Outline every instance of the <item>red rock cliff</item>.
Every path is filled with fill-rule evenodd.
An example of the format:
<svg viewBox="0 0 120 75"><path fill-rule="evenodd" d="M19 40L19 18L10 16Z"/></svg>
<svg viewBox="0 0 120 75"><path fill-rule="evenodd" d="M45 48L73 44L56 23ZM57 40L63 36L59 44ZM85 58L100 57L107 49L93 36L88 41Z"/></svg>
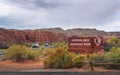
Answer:
<svg viewBox="0 0 120 75"><path fill-rule="evenodd" d="M39 30L9 30L1 28L0 29L0 41L3 41L10 44L15 43L25 43L40 42L41 43L50 42L65 41L66 37L63 33L56 32L52 32Z"/></svg>

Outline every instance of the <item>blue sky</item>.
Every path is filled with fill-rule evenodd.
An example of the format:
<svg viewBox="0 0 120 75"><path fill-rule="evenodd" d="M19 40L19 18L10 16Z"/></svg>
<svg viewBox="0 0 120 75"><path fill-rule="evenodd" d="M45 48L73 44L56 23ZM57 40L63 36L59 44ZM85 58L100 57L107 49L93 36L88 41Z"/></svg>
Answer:
<svg viewBox="0 0 120 75"><path fill-rule="evenodd" d="M99 30L112 31L120 31L120 0L0 0L0 27L11 29L36 29L47 28L60 27L64 29L79 28L95 28Z"/></svg>

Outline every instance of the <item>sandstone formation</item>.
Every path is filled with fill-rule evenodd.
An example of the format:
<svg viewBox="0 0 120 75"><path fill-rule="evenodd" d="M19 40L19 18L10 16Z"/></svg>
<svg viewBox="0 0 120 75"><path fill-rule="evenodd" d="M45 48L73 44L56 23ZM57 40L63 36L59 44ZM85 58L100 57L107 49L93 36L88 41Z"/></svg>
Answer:
<svg viewBox="0 0 120 75"><path fill-rule="evenodd" d="M29 30L20 30L8 29L0 28L0 42L6 42L7 44L20 43L30 43L37 42L42 43L51 42L66 41L68 36L93 36L91 37L96 36L119 36L120 38L120 32L107 32L99 30L93 29L85 29L79 28L64 30L60 28L51 28L45 29Z"/></svg>
<svg viewBox="0 0 120 75"><path fill-rule="evenodd" d="M37 42L41 43L50 42L65 41L66 40L66 36L64 34L56 32L52 32L37 30L13 30L5 29L1 28L0 31L0 41L1 41L5 42L9 44L16 43L30 43Z"/></svg>

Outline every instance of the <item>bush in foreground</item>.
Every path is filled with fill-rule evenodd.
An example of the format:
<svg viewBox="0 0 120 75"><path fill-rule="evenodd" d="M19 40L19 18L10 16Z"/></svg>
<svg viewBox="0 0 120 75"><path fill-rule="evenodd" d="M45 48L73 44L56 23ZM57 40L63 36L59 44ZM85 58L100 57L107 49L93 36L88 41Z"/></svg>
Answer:
<svg viewBox="0 0 120 75"><path fill-rule="evenodd" d="M83 62L85 59L85 55L76 55L73 59L73 63L74 67L80 68L83 67L84 63Z"/></svg>
<svg viewBox="0 0 120 75"><path fill-rule="evenodd" d="M120 61L120 48L118 47L114 47L109 51L111 52L109 52L105 55L105 59L108 60L115 60L119 59L119 63Z"/></svg>
<svg viewBox="0 0 120 75"><path fill-rule="evenodd" d="M37 60L39 57L41 53L41 51L39 50L30 50L28 54L28 59L26 60Z"/></svg>
<svg viewBox="0 0 120 75"><path fill-rule="evenodd" d="M25 60L36 60L39 56L39 51L35 50L37 51L33 51L26 48L26 46L14 45L10 47L5 54L4 60L5 59L9 59L17 62L21 62Z"/></svg>
<svg viewBox="0 0 120 75"><path fill-rule="evenodd" d="M69 54L68 51L64 50L61 48L56 48L52 50L51 50L50 54L45 58L44 63L44 67L47 68L68 68L73 67L72 58Z"/></svg>
<svg viewBox="0 0 120 75"><path fill-rule="evenodd" d="M51 50L47 56L44 61L44 67L47 68L72 68L74 67L81 68L84 64L83 60L84 62L86 58L86 56L84 55L79 55L78 53L78 55L74 53L70 53L66 50L63 49L65 48L56 48L52 50Z"/></svg>
<svg viewBox="0 0 120 75"><path fill-rule="evenodd" d="M92 61L99 61L104 59L104 56L100 54L96 53L91 54L89 56L89 60Z"/></svg>

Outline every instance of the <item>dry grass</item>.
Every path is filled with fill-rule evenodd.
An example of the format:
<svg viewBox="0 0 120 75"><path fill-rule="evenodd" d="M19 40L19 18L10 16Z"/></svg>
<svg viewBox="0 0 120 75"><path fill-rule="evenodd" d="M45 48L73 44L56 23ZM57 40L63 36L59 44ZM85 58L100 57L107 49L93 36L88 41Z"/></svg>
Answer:
<svg viewBox="0 0 120 75"><path fill-rule="evenodd" d="M38 69L43 68L43 60L41 57L40 59L36 61L28 60L24 62L19 63L15 62L10 61L12 60L1 61L0 64L0 71L7 70L5 71L18 70L32 69Z"/></svg>

